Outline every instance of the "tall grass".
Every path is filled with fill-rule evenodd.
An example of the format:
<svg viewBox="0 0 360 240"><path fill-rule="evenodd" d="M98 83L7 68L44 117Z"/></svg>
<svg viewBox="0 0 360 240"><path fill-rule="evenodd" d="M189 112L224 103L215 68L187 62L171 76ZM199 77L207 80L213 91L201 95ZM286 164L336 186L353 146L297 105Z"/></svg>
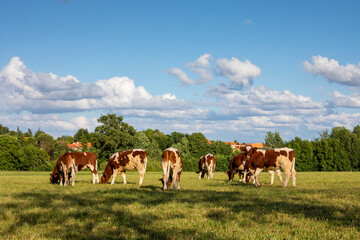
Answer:
<svg viewBox="0 0 360 240"><path fill-rule="evenodd" d="M123 185L122 179L119 175L114 185L91 185L92 177L89 171L77 173L75 187L49 184L49 173L39 172L0 172L0 239L7 239L360 239L360 172L337 172L297 173L297 187L282 188L277 178L274 186L269 186L270 176L266 173L262 173L259 180L264 186L257 188L250 184L244 185L236 181L230 183L226 181L227 176L217 171L213 180L203 179L199 180L196 173L184 172L181 177L181 191L161 191L160 172L150 172L146 174L143 186L138 188L139 175L133 171L127 174L128 185Z"/></svg>

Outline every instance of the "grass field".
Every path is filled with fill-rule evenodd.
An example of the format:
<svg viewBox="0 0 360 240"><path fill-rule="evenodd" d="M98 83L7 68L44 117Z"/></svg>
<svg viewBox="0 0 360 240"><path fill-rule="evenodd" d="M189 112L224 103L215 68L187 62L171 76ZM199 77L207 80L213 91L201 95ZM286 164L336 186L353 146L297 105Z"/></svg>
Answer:
<svg viewBox="0 0 360 240"><path fill-rule="evenodd" d="M160 173L147 172L143 187L138 187L139 174L130 171L127 175L128 185L124 186L120 175L114 185L90 185L92 178L90 171L78 172L75 186L63 187L49 184L49 173L41 172L2 172L0 174L0 239L7 239L325 239L360 239L360 172L337 172L297 173L297 187L283 188L276 177L274 186L269 186L270 178L269 173L262 173L259 181L264 185L258 189L251 184L245 185L236 181L231 183L226 181L227 175L217 171L213 180L203 179L199 180L197 174L185 171L181 177L181 190L165 192L161 191Z"/></svg>

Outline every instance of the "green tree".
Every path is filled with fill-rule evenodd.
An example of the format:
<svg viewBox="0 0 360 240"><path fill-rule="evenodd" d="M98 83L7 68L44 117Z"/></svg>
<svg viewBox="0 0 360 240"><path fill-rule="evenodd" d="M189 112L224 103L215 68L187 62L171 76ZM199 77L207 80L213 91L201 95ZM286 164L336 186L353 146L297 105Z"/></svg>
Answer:
<svg viewBox="0 0 360 240"><path fill-rule="evenodd" d="M172 132L169 137L169 146L171 146L182 141L183 137L186 137L186 135L182 133L176 132Z"/></svg>
<svg viewBox="0 0 360 240"><path fill-rule="evenodd" d="M233 151L231 145L224 143L226 142L220 141L212 141L211 144L208 145L209 152L215 155L231 155Z"/></svg>
<svg viewBox="0 0 360 240"><path fill-rule="evenodd" d="M190 144L189 140L185 137L183 137L180 141L176 143L171 146L172 147L178 150L179 150L181 156L183 160L183 171L193 171L198 168L198 164L199 158L194 157L190 152Z"/></svg>
<svg viewBox="0 0 360 240"><path fill-rule="evenodd" d="M24 168L24 163L25 159L24 156L25 155L22 149L20 144L15 137L10 136L6 135L0 135L0 170L23 170Z"/></svg>
<svg viewBox="0 0 360 240"><path fill-rule="evenodd" d="M157 143L160 149L163 150L170 146L170 137L159 130L158 129L154 130L150 129L148 129L145 131L144 132L150 141L155 140Z"/></svg>
<svg viewBox="0 0 360 240"><path fill-rule="evenodd" d="M74 134L74 139L75 143L76 141L80 142L85 146L87 142L90 142L90 135L87 129L81 128Z"/></svg>
<svg viewBox="0 0 360 240"><path fill-rule="evenodd" d="M4 126L1 124L0 125L0 135L8 134L10 132L8 127Z"/></svg>
<svg viewBox="0 0 360 240"><path fill-rule="evenodd" d="M107 161L108 159L113 153L126 150L134 147L136 130L131 126L123 121L123 116L116 116L116 114L109 114L105 115L102 115L97 121L101 124L95 128L95 133L92 138L93 143L94 147L98 149L98 154L99 162L103 161Z"/></svg>
<svg viewBox="0 0 360 240"><path fill-rule="evenodd" d="M275 133L269 132L265 135L265 143L268 147L273 148L277 148L284 147L285 145L281 137L280 136L279 132L275 132L277 131L273 132Z"/></svg>
<svg viewBox="0 0 360 240"><path fill-rule="evenodd" d="M207 153L209 153L210 148L206 138L202 133L193 133L187 137L189 141L189 143L190 153L191 153L193 157L198 158Z"/></svg>
<svg viewBox="0 0 360 240"><path fill-rule="evenodd" d="M58 142L54 140L52 136L40 130L38 130L35 134L35 139L37 142L39 147L45 151L47 152L47 153L50 157L50 161L54 161L56 157L55 151L56 145Z"/></svg>
<svg viewBox="0 0 360 240"><path fill-rule="evenodd" d="M27 129L29 130L24 134L24 137L33 137L33 134L31 129Z"/></svg>

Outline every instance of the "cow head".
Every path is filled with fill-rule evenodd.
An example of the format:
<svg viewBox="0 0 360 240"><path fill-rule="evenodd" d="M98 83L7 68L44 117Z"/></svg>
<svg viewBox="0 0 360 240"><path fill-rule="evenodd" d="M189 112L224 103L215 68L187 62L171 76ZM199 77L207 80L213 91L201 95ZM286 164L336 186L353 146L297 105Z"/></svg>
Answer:
<svg viewBox="0 0 360 240"><path fill-rule="evenodd" d="M110 177L111 176L107 176L105 172L103 172L101 178L101 184L106 184L108 181Z"/></svg>
<svg viewBox="0 0 360 240"><path fill-rule="evenodd" d="M252 154L253 154L257 151L257 147L246 146L245 148L245 152L244 152L246 159L246 160L250 160Z"/></svg>
<svg viewBox="0 0 360 240"><path fill-rule="evenodd" d="M50 174L50 181L52 184L56 184L59 180L60 179L59 174L60 173L53 173L55 174Z"/></svg>

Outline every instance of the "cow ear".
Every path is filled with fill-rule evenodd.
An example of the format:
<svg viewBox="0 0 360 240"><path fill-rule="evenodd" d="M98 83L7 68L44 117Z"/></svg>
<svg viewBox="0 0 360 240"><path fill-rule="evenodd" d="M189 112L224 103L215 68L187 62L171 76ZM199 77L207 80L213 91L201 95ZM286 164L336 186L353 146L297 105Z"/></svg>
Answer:
<svg viewBox="0 0 360 240"><path fill-rule="evenodd" d="M162 177L161 179L160 177L159 181L163 181Z"/></svg>

